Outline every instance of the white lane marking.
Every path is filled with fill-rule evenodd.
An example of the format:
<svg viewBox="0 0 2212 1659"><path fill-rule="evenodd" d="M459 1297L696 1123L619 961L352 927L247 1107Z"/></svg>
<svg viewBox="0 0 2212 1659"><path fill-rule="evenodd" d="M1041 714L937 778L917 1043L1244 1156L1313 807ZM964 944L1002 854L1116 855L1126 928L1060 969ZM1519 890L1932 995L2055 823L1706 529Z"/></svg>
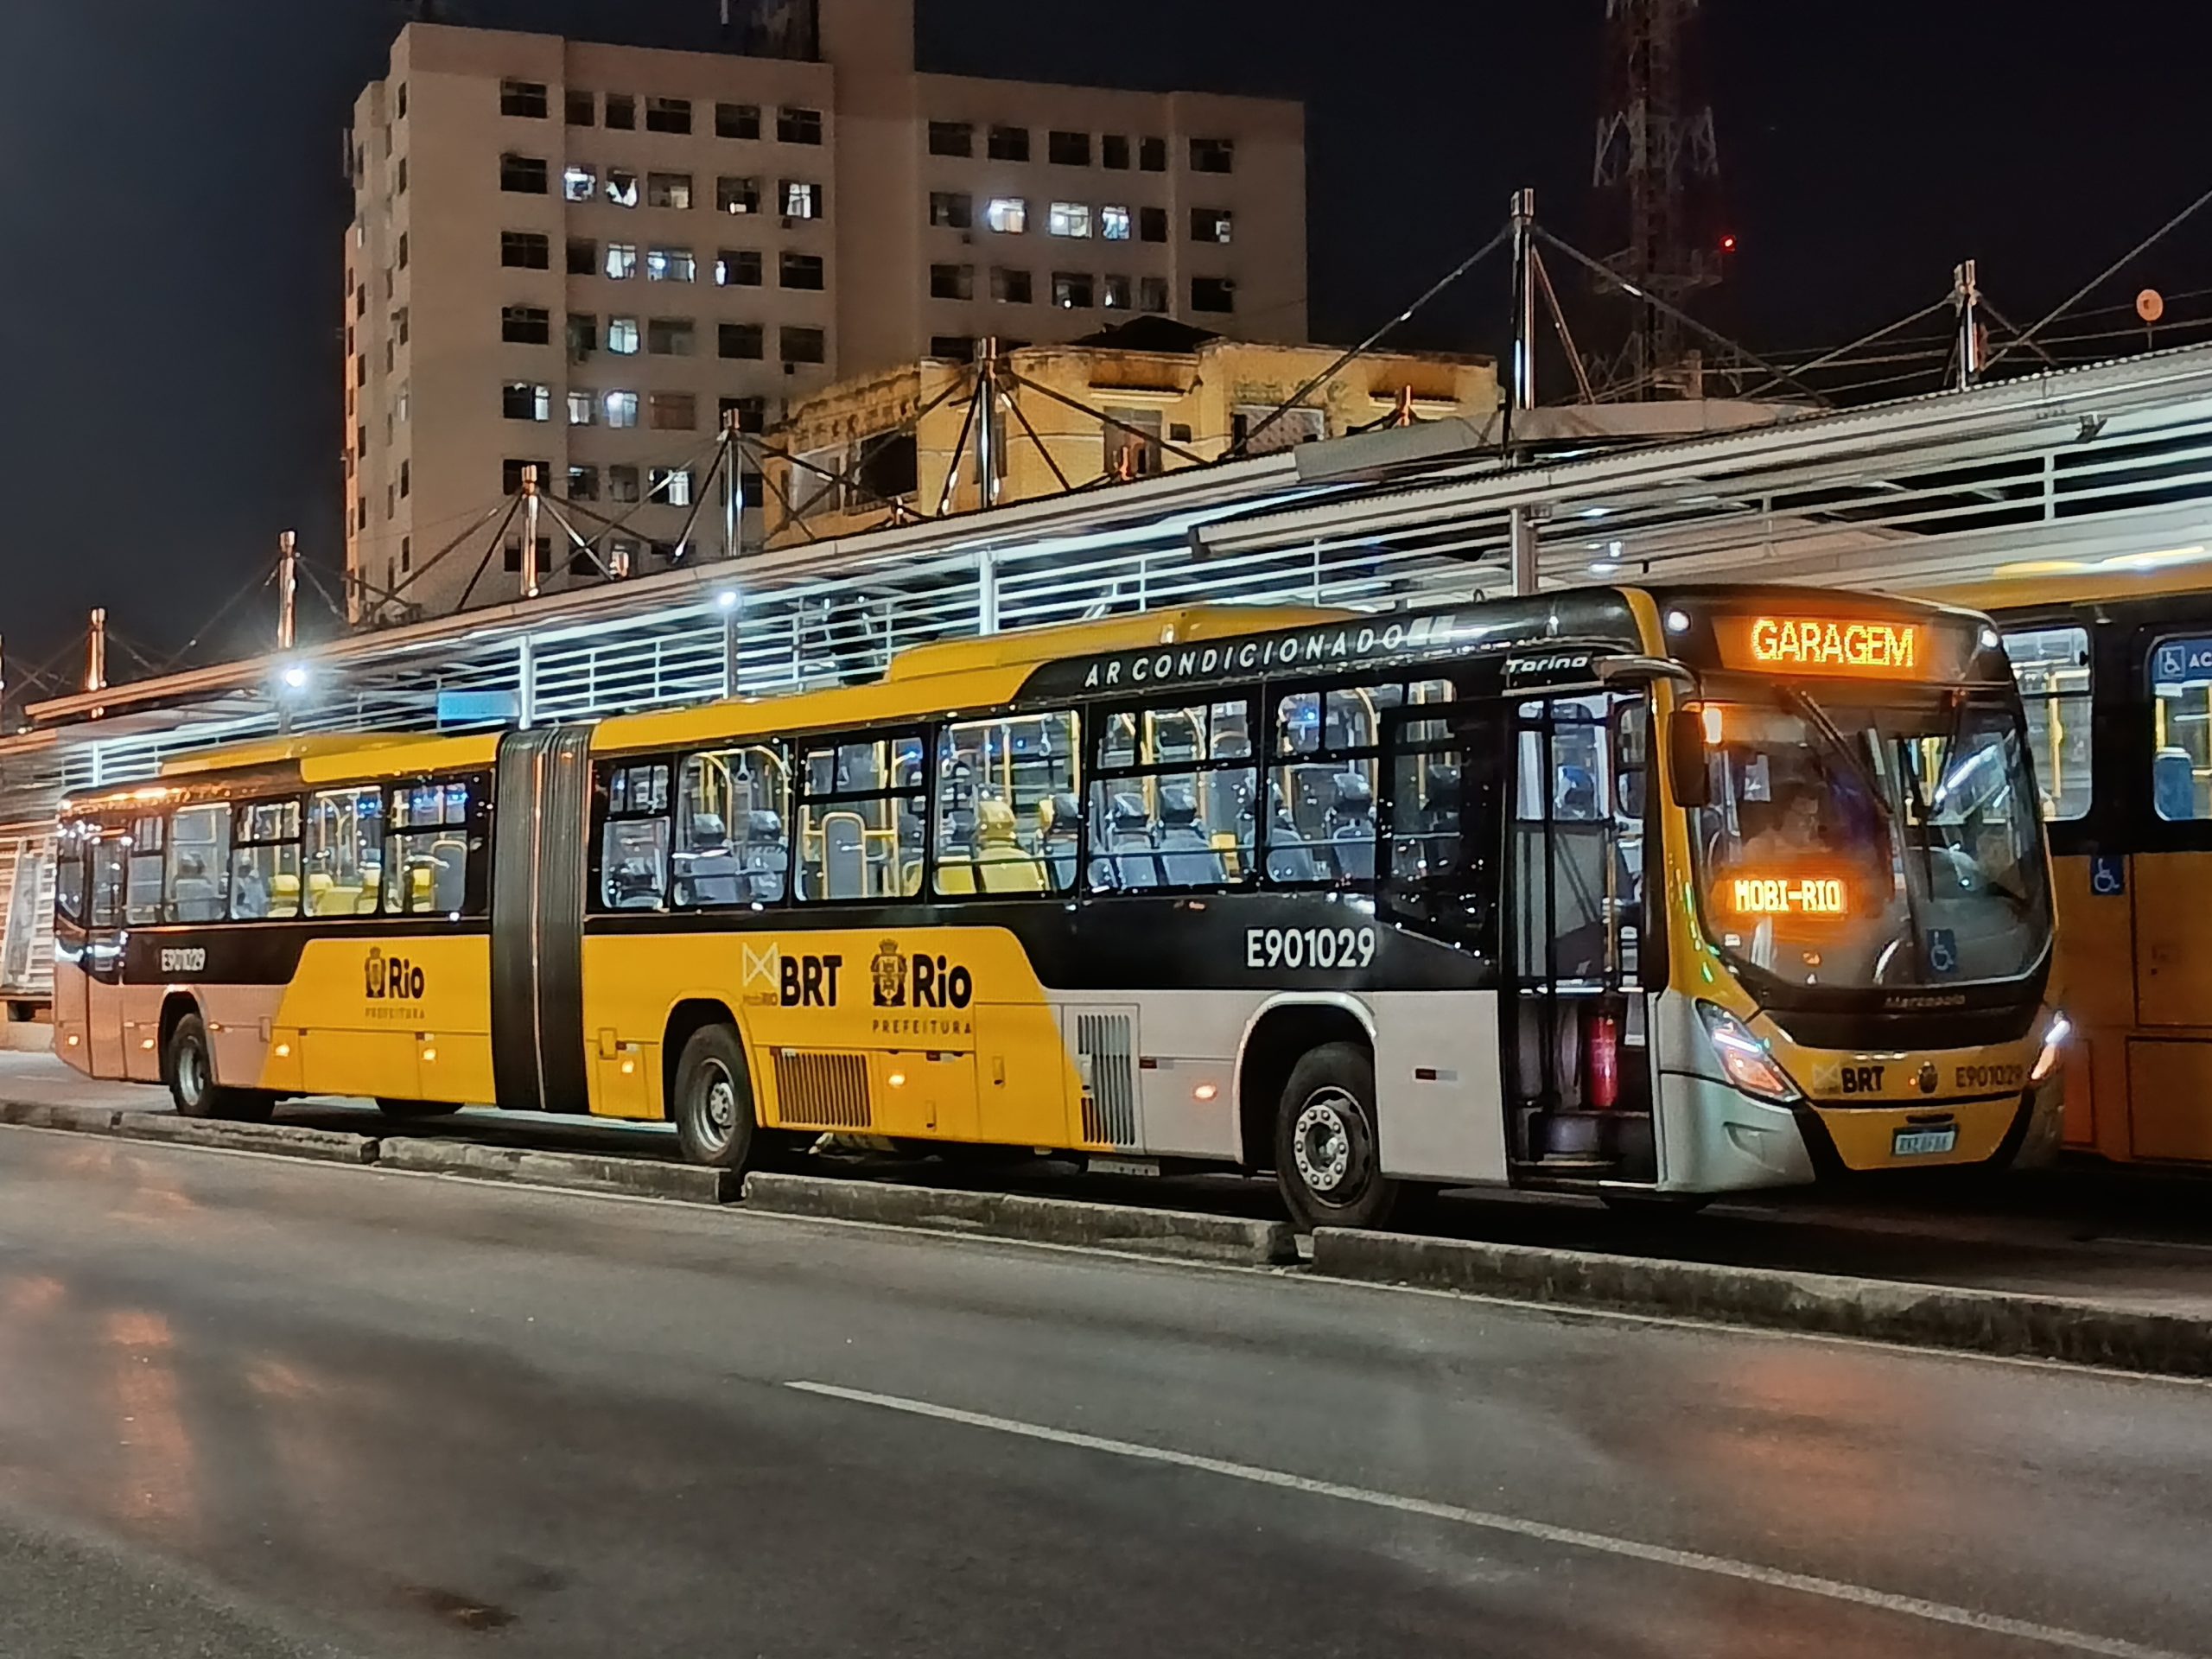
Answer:
<svg viewBox="0 0 2212 1659"><path fill-rule="evenodd" d="M809 1380L790 1380L785 1386L796 1391L1132 1459L1193 1470L1251 1484L1405 1513L1535 1541L1763 1586L2108 1659L2188 1659L2171 1651L1719 1556L1300 1476L1276 1470Z"/></svg>

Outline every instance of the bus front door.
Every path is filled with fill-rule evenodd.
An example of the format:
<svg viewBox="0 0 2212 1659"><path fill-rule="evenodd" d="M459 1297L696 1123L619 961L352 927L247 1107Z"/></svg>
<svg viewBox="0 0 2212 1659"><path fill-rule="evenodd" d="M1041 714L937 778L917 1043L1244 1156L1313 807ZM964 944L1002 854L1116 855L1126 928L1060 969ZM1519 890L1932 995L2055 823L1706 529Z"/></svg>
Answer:
<svg viewBox="0 0 2212 1659"><path fill-rule="evenodd" d="M1510 1149L1518 1168L1539 1177L1649 1182L1656 1179L1646 1002L1637 964L1643 929L1644 807L1649 700L1643 693L1603 692L1525 700L1514 706L1511 762L1514 796L1508 843L1506 1064Z"/></svg>
<svg viewBox="0 0 2212 1659"><path fill-rule="evenodd" d="M125 994L123 980L124 912L129 843L125 831L112 829L101 834L90 848L90 877L86 911L86 923L79 959L86 987L85 1039L91 1058L89 1070L95 1077L121 1078L126 1075L124 1009Z"/></svg>

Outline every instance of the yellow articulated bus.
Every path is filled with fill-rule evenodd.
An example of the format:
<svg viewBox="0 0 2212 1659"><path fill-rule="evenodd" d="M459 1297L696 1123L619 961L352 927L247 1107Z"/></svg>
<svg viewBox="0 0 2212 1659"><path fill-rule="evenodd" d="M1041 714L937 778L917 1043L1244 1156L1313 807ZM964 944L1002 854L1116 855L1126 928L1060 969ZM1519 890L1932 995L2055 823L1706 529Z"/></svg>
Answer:
<svg viewBox="0 0 2212 1659"><path fill-rule="evenodd" d="M1271 1169L1300 1222L1371 1226L1408 1192L1476 1182L1580 1189L1624 1202L1676 1202L1866 1170L1993 1165L2048 1155L2057 1134L2060 1018L2044 999L2053 940L2049 872L2021 703L1988 620L1933 606L1794 588L1591 589L1387 615L1208 607L918 647L875 683L489 736L301 740L174 763L157 785L76 802L66 813L56 1013L61 1052L92 1074L166 1083L187 1114L260 1116L287 1095L371 1094L400 1118L474 1103L672 1122L688 1158L736 1169L840 1131L944 1147L1069 1151L1122 1167Z"/></svg>
<svg viewBox="0 0 2212 1659"><path fill-rule="evenodd" d="M2115 1160L2212 1165L2212 956L2198 925L2212 910L2212 592L2203 589L2204 572L2152 556L2075 575L2055 564L1973 589L1993 610L2019 679L2048 818L2062 942L2056 976L2078 1034L2066 1057L2066 1144Z"/></svg>

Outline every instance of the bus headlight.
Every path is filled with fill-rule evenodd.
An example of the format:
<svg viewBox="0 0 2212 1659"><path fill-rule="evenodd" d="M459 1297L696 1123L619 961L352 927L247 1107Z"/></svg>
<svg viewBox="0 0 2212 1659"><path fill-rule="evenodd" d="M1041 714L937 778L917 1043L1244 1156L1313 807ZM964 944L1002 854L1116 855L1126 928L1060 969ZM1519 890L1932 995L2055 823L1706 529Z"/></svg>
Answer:
<svg viewBox="0 0 2212 1659"><path fill-rule="evenodd" d="M2031 1084L2040 1084L2056 1069L2063 1057L2063 1050L2071 1033L2071 1023L2063 1011L2056 1011L2045 1032L2040 1053L2030 1073Z"/></svg>
<svg viewBox="0 0 2212 1659"><path fill-rule="evenodd" d="M1802 1093L1760 1039L1732 1014L1713 1004L1700 1001L1695 1005L1721 1066L1735 1086L1754 1097L1778 1103L1794 1103L1802 1098Z"/></svg>

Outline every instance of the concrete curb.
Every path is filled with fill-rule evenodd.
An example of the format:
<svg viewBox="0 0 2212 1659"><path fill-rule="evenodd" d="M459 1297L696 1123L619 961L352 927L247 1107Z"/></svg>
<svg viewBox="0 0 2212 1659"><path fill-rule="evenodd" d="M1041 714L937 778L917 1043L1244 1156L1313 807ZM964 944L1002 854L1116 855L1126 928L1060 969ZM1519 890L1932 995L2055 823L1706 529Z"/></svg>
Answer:
<svg viewBox="0 0 2212 1659"><path fill-rule="evenodd" d="M517 1148L471 1142L388 1136L381 1141L376 1161L379 1168L522 1182L578 1190L614 1192L717 1205L734 1197L734 1179L728 1172L678 1163Z"/></svg>
<svg viewBox="0 0 2212 1659"><path fill-rule="evenodd" d="M245 1151L348 1164L367 1164L378 1161L379 1143L377 1139L354 1134L276 1123L259 1123L188 1118L164 1113L119 1112L111 1133L124 1138Z"/></svg>
<svg viewBox="0 0 2212 1659"><path fill-rule="evenodd" d="M1567 1306L1580 1306L2168 1375L2212 1376L2212 1320L2056 1297L1834 1275L1325 1228L1315 1231L1313 1272L1319 1276L1455 1290Z"/></svg>
<svg viewBox="0 0 2212 1659"><path fill-rule="evenodd" d="M852 1177L828 1178L756 1173L745 1179L744 1198L749 1211L798 1217L870 1222L963 1234L1104 1249L1176 1258L1262 1266L1296 1261L1295 1235L1285 1223L1006 1193L974 1192L882 1183Z"/></svg>
<svg viewBox="0 0 2212 1659"><path fill-rule="evenodd" d="M113 1134L120 1112L117 1109L37 1103L0 1101L0 1124L99 1134Z"/></svg>

